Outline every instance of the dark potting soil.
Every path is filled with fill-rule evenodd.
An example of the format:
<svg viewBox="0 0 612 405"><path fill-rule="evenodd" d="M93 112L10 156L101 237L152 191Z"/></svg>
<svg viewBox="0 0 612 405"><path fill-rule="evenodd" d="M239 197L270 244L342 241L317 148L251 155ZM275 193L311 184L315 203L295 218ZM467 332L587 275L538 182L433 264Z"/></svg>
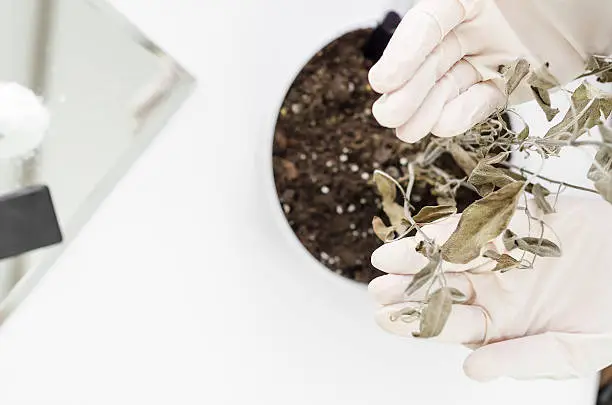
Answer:
<svg viewBox="0 0 612 405"><path fill-rule="evenodd" d="M332 42L313 57L298 75L287 94L278 117L273 148L273 163L276 186L280 202L290 226L306 249L319 261L333 271L348 278L366 283L383 274L370 265L370 255L381 243L372 232L371 223L374 215L386 219L380 207L380 200L371 182L372 171L379 168L396 177L406 174L406 166L413 155L424 148L424 142L411 145L399 141L392 130L382 128L372 115L371 108L378 95L369 87L367 76L371 63L362 55L362 48L371 34L372 29L362 29L347 34ZM438 205L428 185L417 181L413 190L411 202L417 210L426 205ZM464 174L449 155L442 155L437 162L438 166L461 178ZM475 193L463 188L457 194L459 212L479 197Z"/></svg>

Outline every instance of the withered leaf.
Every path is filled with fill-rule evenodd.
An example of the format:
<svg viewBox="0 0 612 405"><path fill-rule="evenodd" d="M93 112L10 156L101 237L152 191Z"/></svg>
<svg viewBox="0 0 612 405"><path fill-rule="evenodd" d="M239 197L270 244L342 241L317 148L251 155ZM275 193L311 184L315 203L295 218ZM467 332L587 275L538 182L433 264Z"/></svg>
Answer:
<svg viewBox="0 0 612 405"><path fill-rule="evenodd" d="M586 69L586 73L579 76L575 79L578 79L590 76L596 76L599 82L608 83L612 81L612 64L605 58L597 56L590 56L587 62Z"/></svg>
<svg viewBox="0 0 612 405"><path fill-rule="evenodd" d="M468 301L468 297L459 290L455 288L449 288L449 289L453 303L459 304L463 304L467 302Z"/></svg>
<svg viewBox="0 0 612 405"><path fill-rule="evenodd" d="M396 198L397 194L397 189L395 184L390 179L379 172L374 172L374 181L378 191L384 202L394 202Z"/></svg>
<svg viewBox="0 0 612 405"><path fill-rule="evenodd" d="M493 157L481 160L474 169L467 181L474 186L479 194L484 197L492 192L497 187L502 187L515 181L513 178L507 174L505 169L497 168L491 165L503 162L510 153L504 152Z"/></svg>
<svg viewBox="0 0 612 405"><path fill-rule="evenodd" d="M599 180L594 183L596 189L605 200L612 203L612 177L609 173L603 177Z"/></svg>
<svg viewBox="0 0 612 405"><path fill-rule="evenodd" d="M492 250L488 250L483 253L483 257L488 258L495 260L498 260L501 256L501 254L496 251Z"/></svg>
<svg viewBox="0 0 612 405"><path fill-rule="evenodd" d="M527 79L527 83L531 86L532 91L538 104L545 114L548 121L551 121L559 112L559 110L551 106L551 102L549 90L557 87L560 85L558 81L548 69L548 64L545 64L531 73Z"/></svg>
<svg viewBox="0 0 612 405"><path fill-rule="evenodd" d="M512 177L508 176L503 169L492 166L481 161L473 171L468 180L468 182L474 186L479 194L484 197L493 192L496 187L502 187L515 181Z"/></svg>
<svg viewBox="0 0 612 405"><path fill-rule="evenodd" d="M529 72L530 68L530 64L524 59L519 59L507 66L502 69L502 74L506 84L506 95L511 95L519 85L522 80L526 77Z"/></svg>
<svg viewBox="0 0 612 405"><path fill-rule="evenodd" d="M527 79L527 83L532 87L538 88L540 89L549 90L559 86L560 84L554 75L550 72L548 64L544 64L532 72Z"/></svg>
<svg viewBox="0 0 612 405"><path fill-rule="evenodd" d="M427 166L434 163L444 152L444 148L434 142L429 142L423 153L423 160L422 165Z"/></svg>
<svg viewBox="0 0 612 405"><path fill-rule="evenodd" d="M373 217L372 224L373 230L376 236L383 242L387 242L391 236L395 233L395 226L386 226L381 218L377 217Z"/></svg>
<svg viewBox="0 0 612 405"><path fill-rule="evenodd" d="M530 134L530 130L529 126L526 125L517 136L517 140L522 141L526 140L529 136Z"/></svg>
<svg viewBox="0 0 612 405"><path fill-rule="evenodd" d="M442 247L442 257L449 262L459 264L465 264L479 256L481 248L487 243L501 234L507 227L514 213L525 184L524 182L513 182L494 192L470 205L463 213L456 229L450 237Z"/></svg>
<svg viewBox="0 0 612 405"><path fill-rule="evenodd" d="M426 206L421 209L418 214L413 217L414 221L419 224L430 223L449 216L455 214L457 210L456 206L445 205L443 206Z"/></svg>
<svg viewBox="0 0 612 405"><path fill-rule="evenodd" d="M561 249L554 243L550 240L532 237L524 237L516 240L516 244L519 249L529 252L541 257L561 257Z"/></svg>
<svg viewBox="0 0 612 405"><path fill-rule="evenodd" d="M456 200L449 196L437 196L436 198L436 202L441 206L456 206Z"/></svg>
<svg viewBox="0 0 612 405"><path fill-rule="evenodd" d="M537 206L546 214L554 213L555 212L552 206L548 202L545 197L545 189L539 184L534 184L532 188L532 193L534 196Z"/></svg>
<svg viewBox="0 0 612 405"><path fill-rule="evenodd" d="M510 251L516 248L516 243L517 235L509 229L506 229L502 237L502 241L504 246L506 250Z"/></svg>
<svg viewBox="0 0 612 405"><path fill-rule="evenodd" d="M424 241L420 241L415 247L416 252L417 252L423 255L423 256L427 256L427 254L426 245Z"/></svg>
<svg viewBox="0 0 612 405"><path fill-rule="evenodd" d="M594 182L598 182L610 176L609 169L612 165L612 148L602 145L595 156L595 162L601 167L609 172L602 171L594 164L590 167L587 177ZM602 138L604 142L612 143L612 130L608 127L604 125L600 125L599 128ZM605 188L605 183L603 183L599 186Z"/></svg>
<svg viewBox="0 0 612 405"><path fill-rule="evenodd" d="M497 260L497 264L493 271L498 271L505 272L518 267L520 265L520 261L519 261L515 259L511 256L506 254L502 254Z"/></svg>
<svg viewBox="0 0 612 405"><path fill-rule="evenodd" d="M535 99L538 104L544 113L546 117L549 122L553 120L554 118L560 111L558 108L553 108L551 105L551 101L549 92L545 89L533 87L531 87Z"/></svg>
<svg viewBox="0 0 612 405"><path fill-rule="evenodd" d="M591 84L585 81L574 92L571 98L573 109L570 108L561 122L550 129L544 137L548 139L555 139L558 135L569 132L573 134L576 130L578 135L582 135L601 123L601 116L608 117L611 110L610 103L610 98Z"/></svg>
<svg viewBox="0 0 612 405"><path fill-rule="evenodd" d="M383 200L382 207L390 222L392 226L399 226L405 218L404 212L404 208L399 204L394 201L387 200Z"/></svg>
<svg viewBox="0 0 612 405"><path fill-rule="evenodd" d="M455 143L451 143L448 147L449 148L449 152L457 164L466 174L466 175L470 175L471 173L477 165L476 159L468 152L459 145Z"/></svg>
<svg viewBox="0 0 612 405"><path fill-rule="evenodd" d="M452 298L450 290L447 288L441 288L430 295L427 305L423 310L421 318L420 329L419 333L415 336L422 338L431 338L440 335L452 311Z"/></svg>
<svg viewBox="0 0 612 405"><path fill-rule="evenodd" d="M609 118L612 113L612 99L608 96L609 97L602 98L598 101L600 101L599 107L601 111L603 118L605 119Z"/></svg>
<svg viewBox="0 0 612 405"><path fill-rule="evenodd" d="M612 143L612 128L606 125L600 125L598 128L600 132L603 141L608 143Z"/></svg>
<svg viewBox="0 0 612 405"><path fill-rule="evenodd" d="M416 309L408 307L395 313L390 316L390 320L393 322L400 320L406 323L410 323L415 321L420 318L420 312Z"/></svg>
<svg viewBox="0 0 612 405"><path fill-rule="evenodd" d="M417 291L424 286L436 276L436 271L441 262L441 258L439 252L435 252L429 260L429 263L414 276L412 281L409 285L404 292L405 296L409 296L413 294Z"/></svg>

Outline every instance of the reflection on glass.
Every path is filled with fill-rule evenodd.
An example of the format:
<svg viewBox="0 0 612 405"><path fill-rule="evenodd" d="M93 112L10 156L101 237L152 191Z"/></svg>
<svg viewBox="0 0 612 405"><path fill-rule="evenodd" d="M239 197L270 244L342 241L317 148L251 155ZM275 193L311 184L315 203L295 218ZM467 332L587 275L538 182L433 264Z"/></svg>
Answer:
<svg viewBox="0 0 612 405"><path fill-rule="evenodd" d="M0 82L15 82L32 89L41 96L50 112L50 126L41 146L29 156L0 160L0 193L6 193L33 184L44 184L50 188L59 222L66 241L61 245L36 251L0 262L0 322L20 302L93 212L100 201L161 128L170 115L174 113L193 87L194 81L172 58L153 44L106 4L98 0L3 0L0 7Z"/></svg>

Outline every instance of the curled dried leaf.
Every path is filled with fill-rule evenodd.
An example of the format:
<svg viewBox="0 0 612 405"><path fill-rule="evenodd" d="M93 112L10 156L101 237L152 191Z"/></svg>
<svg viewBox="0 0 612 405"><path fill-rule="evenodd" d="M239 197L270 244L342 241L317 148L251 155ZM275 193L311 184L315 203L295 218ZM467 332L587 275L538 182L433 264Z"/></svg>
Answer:
<svg viewBox="0 0 612 405"><path fill-rule="evenodd" d="M540 88L532 87L532 91L535 99L538 104L544 113L546 117L549 122L553 120L554 118L560 111L558 108L553 108L551 105L551 99L548 90Z"/></svg>
<svg viewBox="0 0 612 405"><path fill-rule="evenodd" d="M527 79L527 83L531 86L537 88L548 90L552 89L561 85L554 75L550 72L548 64L544 64L532 72Z"/></svg>
<svg viewBox="0 0 612 405"><path fill-rule="evenodd" d="M541 257L561 257L561 248L551 241L546 239L541 238L529 237L525 237L516 239L516 244L519 249L529 252Z"/></svg>
<svg viewBox="0 0 612 405"><path fill-rule="evenodd" d="M578 79L590 76L596 76L599 82L603 83L607 83L612 82L612 63L610 63L610 59L606 57L596 56L590 56L587 62L586 67L586 72L575 79Z"/></svg>
<svg viewBox="0 0 612 405"><path fill-rule="evenodd" d="M430 223L449 216L455 214L457 210L456 206L446 205L442 206L426 206L421 209L418 214L413 217L414 221L419 224Z"/></svg>
<svg viewBox="0 0 612 405"><path fill-rule="evenodd" d="M517 140L522 142L528 138L530 134L530 130L529 126L526 125L517 136Z"/></svg>
<svg viewBox="0 0 612 405"><path fill-rule="evenodd" d="M569 109L561 122L550 129L544 137L548 139L559 139L559 136L569 132L580 136L596 126L601 124L601 115L606 117L610 115L610 97L602 92L591 84L585 81L576 89L572 95L571 100L573 107Z"/></svg>
<svg viewBox="0 0 612 405"><path fill-rule="evenodd" d="M612 203L612 177L609 172L608 174L600 179L594 183L596 189L605 200Z"/></svg>
<svg viewBox="0 0 612 405"><path fill-rule="evenodd" d="M503 234L502 241L504 246L507 251L510 251L516 248L516 243L517 235L509 229L506 229Z"/></svg>
<svg viewBox="0 0 612 405"><path fill-rule="evenodd" d="M420 241L416 246L415 248L416 252L417 252L427 257L428 254L427 251L426 245L424 241Z"/></svg>
<svg viewBox="0 0 612 405"><path fill-rule="evenodd" d="M459 167L464 171L466 175L470 175L471 173L477 165L477 160L468 152L459 145L455 143L450 143L448 147L449 152Z"/></svg>
<svg viewBox="0 0 612 405"><path fill-rule="evenodd" d="M501 234L507 227L514 213L520 197L524 189L525 182L514 182L507 185L470 205L463 213L456 229L442 247L442 257L451 263L464 264L478 257L483 246L487 243Z"/></svg>
<svg viewBox="0 0 612 405"><path fill-rule="evenodd" d="M455 288L449 288L449 289L453 303L458 304L463 304L467 302L468 301L468 297L459 290Z"/></svg>
<svg viewBox="0 0 612 405"><path fill-rule="evenodd" d="M502 73L504 80L506 84L506 95L511 95L519 85L524 78L529 74L530 69L530 65L528 61L524 59L518 59L511 64L502 68Z"/></svg>
<svg viewBox="0 0 612 405"><path fill-rule="evenodd" d="M372 221L372 225L374 233L381 241L386 242L394 235L395 231L395 227L391 226L386 226L382 219L378 217L374 217Z"/></svg>
<svg viewBox="0 0 612 405"><path fill-rule="evenodd" d="M502 240L504 247L507 251L511 251L517 247L516 243L516 239L518 238L516 234L509 230L506 230L503 235Z"/></svg>
<svg viewBox="0 0 612 405"><path fill-rule="evenodd" d="M551 205L550 205L546 199L545 190L540 184L534 184L532 188L532 194L534 195L535 201L538 207L546 214L554 213L555 211Z"/></svg>
<svg viewBox="0 0 612 405"><path fill-rule="evenodd" d="M382 198L383 202L394 202L396 198L397 194L397 187L395 183L388 177L377 171L374 174L374 181L377 188L378 192Z"/></svg>
<svg viewBox="0 0 612 405"><path fill-rule="evenodd" d="M430 295L429 299L425 308L423 309L421 317L420 329L419 333L413 334L417 337L424 338L431 338L440 335L449 317L452 310L452 297L449 288L441 288Z"/></svg>
<svg viewBox="0 0 612 405"><path fill-rule="evenodd" d="M390 315L390 319L393 323L399 320L405 323L411 323L419 319L421 314L417 309L409 307L400 310Z"/></svg>
<svg viewBox="0 0 612 405"><path fill-rule="evenodd" d="M413 294L428 283L433 280L436 275L436 271L441 263L441 258L439 252L435 252L429 260L429 263L414 276L412 281L406 289L404 293L406 297L408 297Z"/></svg>
<svg viewBox="0 0 612 405"><path fill-rule="evenodd" d="M607 177L611 177L610 168L612 168L612 148L605 145L602 145L599 149L595 157L595 162L598 164L593 164L589 170L587 177L594 182L598 182ZM612 129L605 125L600 125L599 127L603 142L612 143ZM600 183L600 188L605 192L605 182ZM599 167L604 168L603 172ZM598 191L602 192L598 187Z"/></svg>

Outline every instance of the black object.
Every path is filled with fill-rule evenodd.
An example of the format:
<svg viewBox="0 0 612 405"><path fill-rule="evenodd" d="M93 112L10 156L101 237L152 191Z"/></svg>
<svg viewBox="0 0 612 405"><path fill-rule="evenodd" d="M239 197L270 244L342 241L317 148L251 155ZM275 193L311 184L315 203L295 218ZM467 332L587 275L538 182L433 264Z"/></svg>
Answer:
<svg viewBox="0 0 612 405"><path fill-rule="evenodd" d="M597 403L597 405L612 405L612 383L608 383L599 389Z"/></svg>
<svg viewBox="0 0 612 405"><path fill-rule="evenodd" d="M45 247L61 243L63 238L54 208L49 188L45 186L30 186L0 197L0 260Z"/></svg>
<svg viewBox="0 0 612 405"><path fill-rule="evenodd" d="M392 11L386 14L383 20L373 31L369 39L363 47L363 53L365 58L370 60L375 63L379 60L401 20L400 15Z"/></svg>

